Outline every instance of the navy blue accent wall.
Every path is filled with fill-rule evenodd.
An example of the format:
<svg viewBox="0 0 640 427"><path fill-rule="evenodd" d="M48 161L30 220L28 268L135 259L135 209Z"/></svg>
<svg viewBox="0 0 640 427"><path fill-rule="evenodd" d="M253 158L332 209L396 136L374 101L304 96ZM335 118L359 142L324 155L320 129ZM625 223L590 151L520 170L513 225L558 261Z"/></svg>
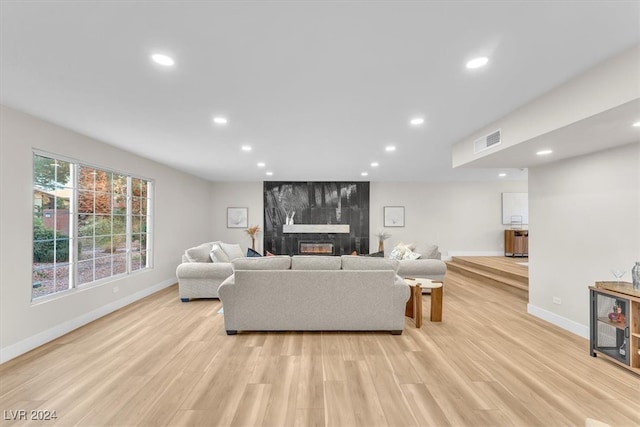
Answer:
<svg viewBox="0 0 640 427"><path fill-rule="evenodd" d="M334 255L351 254L354 250L360 253L369 253L369 182L284 182L264 181L264 250L272 253L293 255L298 253L298 242L329 242L334 244ZM295 212L293 219L295 224L350 224L350 234L334 233L320 233L316 234L298 233L283 233L282 225L285 224L287 215Z"/></svg>

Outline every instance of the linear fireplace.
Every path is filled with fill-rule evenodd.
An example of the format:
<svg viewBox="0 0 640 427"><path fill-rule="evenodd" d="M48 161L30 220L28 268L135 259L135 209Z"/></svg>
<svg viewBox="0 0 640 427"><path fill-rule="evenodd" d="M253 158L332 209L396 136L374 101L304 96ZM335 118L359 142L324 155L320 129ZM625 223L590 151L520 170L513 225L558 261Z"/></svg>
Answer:
<svg viewBox="0 0 640 427"><path fill-rule="evenodd" d="M318 242L300 241L299 244L298 253L302 255L334 255L334 244L331 242Z"/></svg>

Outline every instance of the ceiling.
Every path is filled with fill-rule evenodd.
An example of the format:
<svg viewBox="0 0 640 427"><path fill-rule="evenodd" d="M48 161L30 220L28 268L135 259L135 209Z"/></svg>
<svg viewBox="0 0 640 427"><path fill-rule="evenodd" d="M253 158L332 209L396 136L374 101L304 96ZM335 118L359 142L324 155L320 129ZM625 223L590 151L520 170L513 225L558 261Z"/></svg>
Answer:
<svg viewBox="0 0 640 427"><path fill-rule="evenodd" d="M502 169L451 168L451 146L478 129L640 41L640 1L423 1L305 1L220 2L208 1L1 1L0 6L0 102L124 149L212 181L313 180L436 181L526 179L526 168L508 161L483 165ZM168 53L177 63L168 69L150 61L151 53ZM476 56L488 56L488 66L474 70L465 69L465 63ZM228 118L228 125L213 124L214 115ZM410 126L410 118L424 117L422 126ZM394 153L384 151L390 143L398 147ZM240 149L244 144L253 147L248 153ZM507 177L498 179L498 172L507 172Z"/></svg>

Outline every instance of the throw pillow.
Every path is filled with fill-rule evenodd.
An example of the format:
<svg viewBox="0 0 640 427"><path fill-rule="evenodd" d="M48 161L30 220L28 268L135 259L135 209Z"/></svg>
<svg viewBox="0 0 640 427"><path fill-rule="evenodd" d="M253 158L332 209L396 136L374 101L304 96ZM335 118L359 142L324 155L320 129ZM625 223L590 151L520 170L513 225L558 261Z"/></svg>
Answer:
<svg viewBox="0 0 640 427"><path fill-rule="evenodd" d="M185 251L185 255L190 262L211 262L209 255L210 250L211 252L211 243L205 243L196 247L190 248Z"/></svg>
<svg viewBox="0 0 640 427"><path fill-rule="evenodd" d="M413 260L417 259L421 257L421 254L411 251L413 250L407 249L404 253L402 257L402 260Z"/></svg>
<svg viewBox="0 0 640 427"><path fill-rule="evenodd" d="M249 248L248 247L246 256L249 257L262 257L262 255L258 252L251 248Z"/></svg>
<svg viewBox="0 0 640 427"><path fill-rule="evenodd" d="M220 245L222 249L228 257L229 261L233 261L235 259L240 258L244 258L244 254L240 246L236 244L230 244L222 242L221 241Z"/></svg>
<svg viewBox="0 0 640 427"><path fill-rule="evenodd" d="M404 253L408 250L412 250L413 246L409 244L399 243L394 248L390 254L389 258L392 259L399 260L403 259Z"/></svg>
<svg viewBox="0 0 640 427"><path fill-rule="evenodd" d="M226 253L223 250L218 244L213 244L212 247L210 254L210 257L213 262L217 262L226 263L230 262L230 260Z"/></svg>

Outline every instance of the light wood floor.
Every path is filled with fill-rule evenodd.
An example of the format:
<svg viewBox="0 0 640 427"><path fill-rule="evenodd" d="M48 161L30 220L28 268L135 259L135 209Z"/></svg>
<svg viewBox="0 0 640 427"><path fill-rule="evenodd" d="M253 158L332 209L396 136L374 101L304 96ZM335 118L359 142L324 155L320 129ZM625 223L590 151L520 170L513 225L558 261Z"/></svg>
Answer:
<svg viewBox="0 0 640 427"><path fill-rule="evenodd" d="M443 323L428 322L429 296L424 294L425 323L419 330L408 317L402 336L380 333L246 333L227 337L225 333L218 299L180 303L175 286L137 302L16 359L0 366L0 410L13 410L56 410L57 422L36 422L32 425L95 426L156 425L315 426L584 426L588 417L616 426L640 426L640 377L599 358L589 357L588 342L526 314L526 301L502 290L472 283L452 272L445 282ZM2 425L22 425L4 419Z"/></svg>

